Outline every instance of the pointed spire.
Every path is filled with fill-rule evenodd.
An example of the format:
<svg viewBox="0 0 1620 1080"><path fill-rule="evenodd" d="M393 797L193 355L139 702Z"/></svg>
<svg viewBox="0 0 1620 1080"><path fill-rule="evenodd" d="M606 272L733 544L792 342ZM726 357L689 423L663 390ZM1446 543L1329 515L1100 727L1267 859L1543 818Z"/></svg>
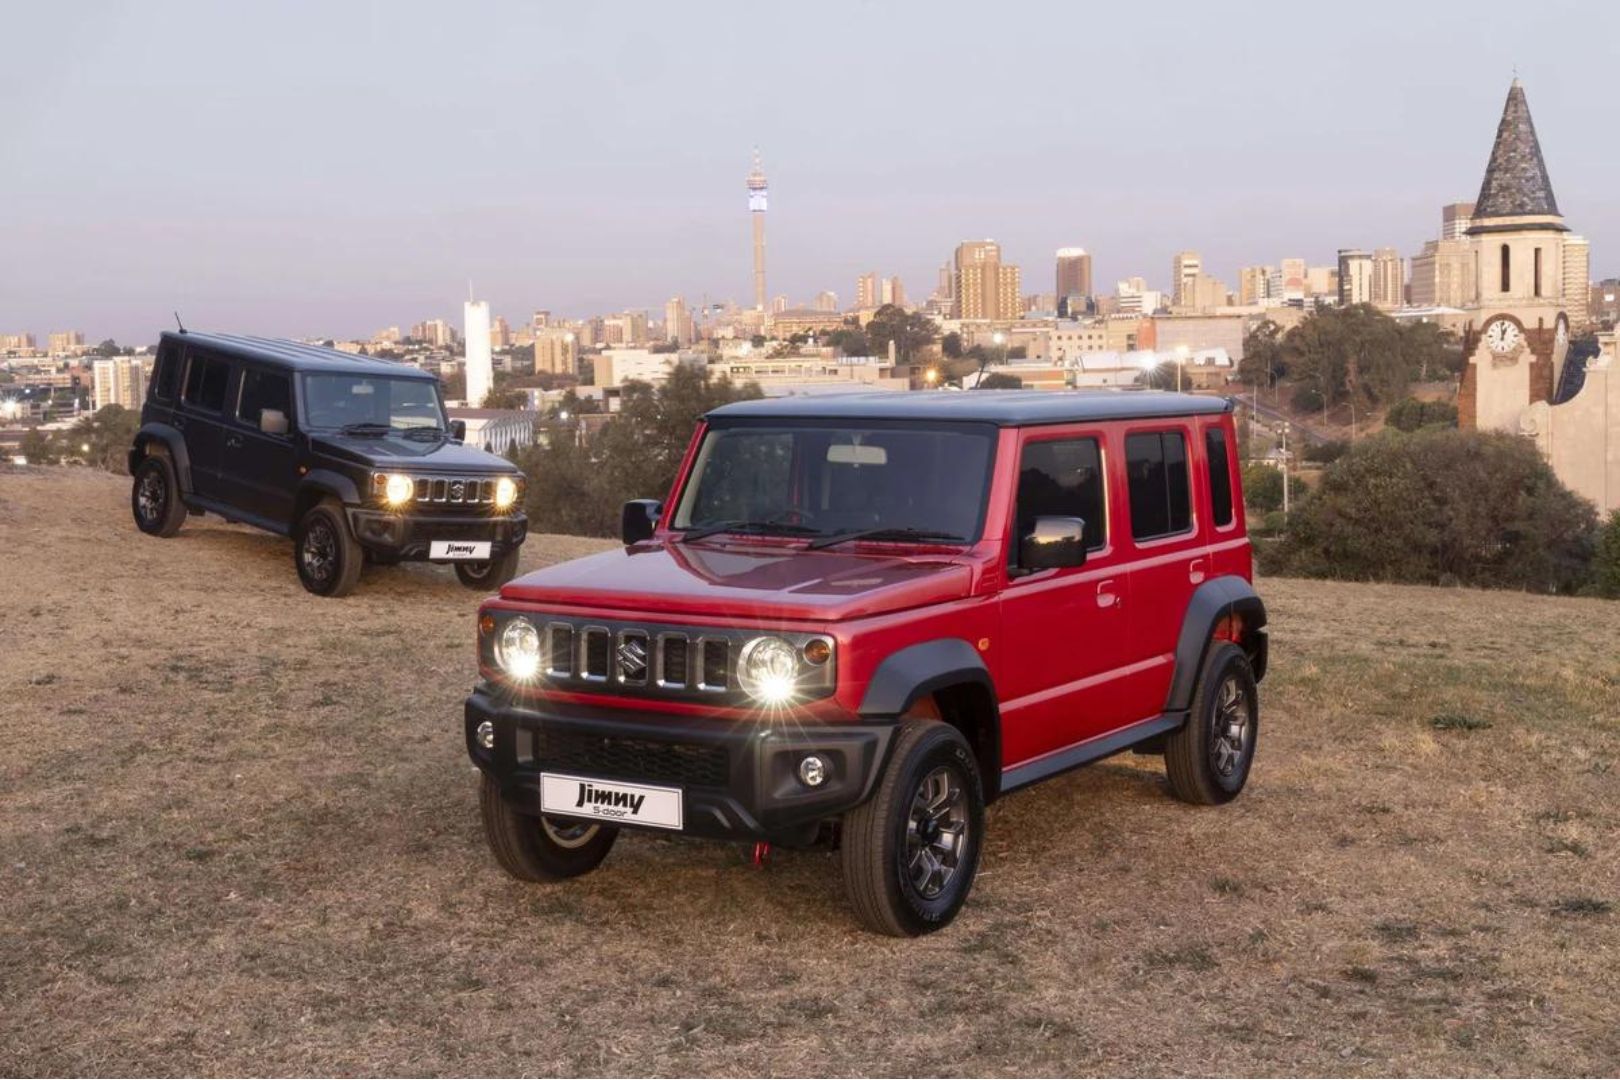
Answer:
<svg viewBox="0 0 1620 1080"><path fill-rule="evenodd" d="M1516 76L1509 91L1473 216L1474 220L1526 216L1560 216L1542 155L1522 83Z"/></svg>

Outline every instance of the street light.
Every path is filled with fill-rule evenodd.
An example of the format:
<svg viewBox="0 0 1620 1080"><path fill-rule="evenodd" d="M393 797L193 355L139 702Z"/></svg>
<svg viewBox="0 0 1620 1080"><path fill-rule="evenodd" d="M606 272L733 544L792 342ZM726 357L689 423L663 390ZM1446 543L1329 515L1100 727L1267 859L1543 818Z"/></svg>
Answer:
<svg viewBox="0 0 1620 1080"><path fill-rule="evenodd" d="M1284 421L1281 427L1282 447L1283 495L1283 509L1285 524L1288 518L1290 501L1289 478L1289 455L1287 440L1290 428L1289 422Z"/></svg>
<svg viewBox="0 0 1620 1080"><path fill-rule="evenodd" d="M924 380L931 389L937 383L939 378L938 369L930 367L924 372Z"/></svg>
<svg viewBox="0 0 1620 1080"><path fill-rule="evenodd" d="M1182 391L1182 372L1187 359L1190 353L1189 347L1184 344L1176 345L1175 352L1177 358L1176 363L1177 378L1176 387L1178 393Z"/></svg>

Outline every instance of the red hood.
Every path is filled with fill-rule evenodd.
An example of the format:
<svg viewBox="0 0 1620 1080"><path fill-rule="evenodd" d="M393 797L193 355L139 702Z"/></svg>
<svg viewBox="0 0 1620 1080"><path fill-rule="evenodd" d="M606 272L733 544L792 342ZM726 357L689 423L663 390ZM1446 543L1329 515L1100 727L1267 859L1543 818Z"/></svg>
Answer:
<svg viewBox="0 0 1620 1080"><path fill-rule="evenodd" d="M969 594L972 574L959 555L890 555L824 551L759 544L683 544L652 541L552 566L516 579L501 590L504 598L546 605L627 609L659 614L721 616L839 621L959 599Z"/></svg>

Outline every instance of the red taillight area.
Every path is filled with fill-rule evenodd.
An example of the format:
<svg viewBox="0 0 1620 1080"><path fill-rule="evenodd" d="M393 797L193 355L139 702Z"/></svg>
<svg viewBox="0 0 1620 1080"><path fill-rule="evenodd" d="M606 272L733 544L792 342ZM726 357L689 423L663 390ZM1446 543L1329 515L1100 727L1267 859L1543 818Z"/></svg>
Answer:
<svg viewBox="0 0 1620 1080"><path fill-rule="evenodd" d="M1241 641L1243 630L1243 621L1241 615L1229 615L1224 617L1217 623L1212 635L1214 639L1236 643Z"/></svg>

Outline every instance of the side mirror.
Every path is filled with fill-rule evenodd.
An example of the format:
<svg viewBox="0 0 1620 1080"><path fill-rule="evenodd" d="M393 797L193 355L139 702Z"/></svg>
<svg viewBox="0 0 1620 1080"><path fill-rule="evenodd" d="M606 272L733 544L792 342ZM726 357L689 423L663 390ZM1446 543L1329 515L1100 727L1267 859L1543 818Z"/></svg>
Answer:
<svg viewBox="0 0 1620 1080"><path fill-rule="evenodd" d="M262 433L281 436L287 434L289 429L288 419L285 413L281 410L265 408L260 411L259 428Z"/></svg>
<svg viewBox="0 0 1620 1080"><path fill-rule="evenodd" d="M1084 566L1086 558L1083 519L1077 517L1043 516L1037 518L1031 530L1020 539L1018 567L1027 572Z"/></svg>
<svg viewBox="0 0 1620 1080"><path fill-rule="evenodd" d="M621 517L621 535L623 543L628 546L652 537L662 511L662 505L658 500L645 499L629 500L623 505Z"/></svg>
<svg viewBox="0 0 1620 1080"><path fill-rule="evenodd" d="M457 419L450 422L449 431L450 438L456 442L464 442L466 435L466 424L464 420Z"/></svg>

